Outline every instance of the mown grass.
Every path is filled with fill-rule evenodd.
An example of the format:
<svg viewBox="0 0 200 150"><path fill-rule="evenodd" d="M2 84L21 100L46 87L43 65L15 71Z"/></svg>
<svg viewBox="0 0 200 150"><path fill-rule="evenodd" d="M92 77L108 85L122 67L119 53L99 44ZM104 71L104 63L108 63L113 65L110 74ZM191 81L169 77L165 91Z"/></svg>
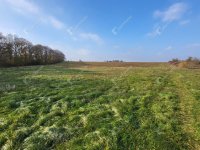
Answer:
<svg viewBox="0 0 200 150"><path fill-rule="evenodd" d="M64 63L59 65L29 67L9 68L1 68L0 73L0 83L1 87L0 94L0 147L3 149L64 149L114 149L135 149L148 150L152 149L161 150L197 149L199 144L200 134L199 116L200 112L198 108L200 95L198 83L199 83L200 74L198 70L169 70L167 65L150 66L146 67L116 67L112 68L104 66L98 67L81 65L71 68L69 64ZM191 107L186 107L181 94L180 89L194 99L190 103ZM183 107L190 109L190 119L188 119L184 112ZM187 131L185 127L186 122L194 132ZM179 82L176 81L177 74L182 75ZM180 81L184 85L184 89L179 85Z"/></svg>

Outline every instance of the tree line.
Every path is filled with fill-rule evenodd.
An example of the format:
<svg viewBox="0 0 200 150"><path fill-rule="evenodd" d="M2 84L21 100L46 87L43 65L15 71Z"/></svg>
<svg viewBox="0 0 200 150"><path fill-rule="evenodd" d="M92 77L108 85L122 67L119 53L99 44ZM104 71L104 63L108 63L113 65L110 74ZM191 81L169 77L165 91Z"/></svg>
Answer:
<svg viewBox="0 0 200 150"><path fill-rule="evenodd" d="M52 49L50 47L41 45L41 44L34 45L26 39L17 37L16 35L9 34L5 36L1 33L0 34L0 66L16 66L35 65L42 65L58 63L64 61L65 57L65 56L61 51Z"/></svg>
<svg viewBox="0 0 200 150"><path fill-rule="evenodd" d="M199 64L200 66L200 59L195 57L189 57L185 60L181 60L177 58L175 58L168 62L171 63L177 63L184 62L188 62L196 64Z"/></svg>
<svg viewBox="0 0 200 150"><path fill-rule="evenodd" d="M198 58L193 57L189 57L185 60L180 60L177 58L173 59L170 61L168 62L171 64L181 68L197 69L199 69L200 67L200 59Z"/></svg>

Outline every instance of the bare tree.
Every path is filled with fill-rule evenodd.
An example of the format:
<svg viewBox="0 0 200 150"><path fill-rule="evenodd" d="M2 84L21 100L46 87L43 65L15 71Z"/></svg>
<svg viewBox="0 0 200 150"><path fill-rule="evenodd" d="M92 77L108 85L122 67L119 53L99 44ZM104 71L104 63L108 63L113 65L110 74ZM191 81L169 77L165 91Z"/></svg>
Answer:
<svg viewBox="0 0 200 150"><path fill-rule="evenodd" d="M54 50L46 46L40 45L41 44L34 45L30 42L27 40L23 38L19 38L16 36L10 34L5 37L1 32L0 35L0 65L3 66L14 66L33 65L41 65L57 63L64 61L65 57L63 53L62 52L58 50Z"/></svg>

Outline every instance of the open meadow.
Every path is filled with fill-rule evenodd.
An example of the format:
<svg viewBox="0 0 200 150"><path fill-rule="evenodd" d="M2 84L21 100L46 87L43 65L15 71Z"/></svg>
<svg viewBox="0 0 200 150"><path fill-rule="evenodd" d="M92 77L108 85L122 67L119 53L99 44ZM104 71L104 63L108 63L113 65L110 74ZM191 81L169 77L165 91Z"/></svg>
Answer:
<svg viewBox="0 0 200 150"><path fill-rule="evenodd" d="M64 150L68 149L73 150L80 149L91 150L104 149L156 150L184 150L200 149L200 69L182 69L171 66L167 63L106 63L66 62L55 65L0 68L0 149L23 149L32 150L55 149Z"/></svg>

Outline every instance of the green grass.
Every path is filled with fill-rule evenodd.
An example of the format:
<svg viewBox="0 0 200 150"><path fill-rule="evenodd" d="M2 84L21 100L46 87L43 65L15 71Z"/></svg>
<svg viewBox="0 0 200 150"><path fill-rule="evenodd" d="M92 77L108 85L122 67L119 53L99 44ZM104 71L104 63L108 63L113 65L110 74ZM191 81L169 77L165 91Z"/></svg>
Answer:
<svg viewBox="0 0 200 150"><path fill-rule="evenodd" d="M163 65L143 67L116 67L112 68L104 66L96 67L81 66L71 67L68 63L56 65L12 68L0 68L0 147L3 149L28 149L32 150L53 149L68 149L72 150L77 149L93 150L100 149L104 149L157 150L182 150L199 149L200 131L200 74L199 70L175 69L171 70L168 65Z"/></svg>

